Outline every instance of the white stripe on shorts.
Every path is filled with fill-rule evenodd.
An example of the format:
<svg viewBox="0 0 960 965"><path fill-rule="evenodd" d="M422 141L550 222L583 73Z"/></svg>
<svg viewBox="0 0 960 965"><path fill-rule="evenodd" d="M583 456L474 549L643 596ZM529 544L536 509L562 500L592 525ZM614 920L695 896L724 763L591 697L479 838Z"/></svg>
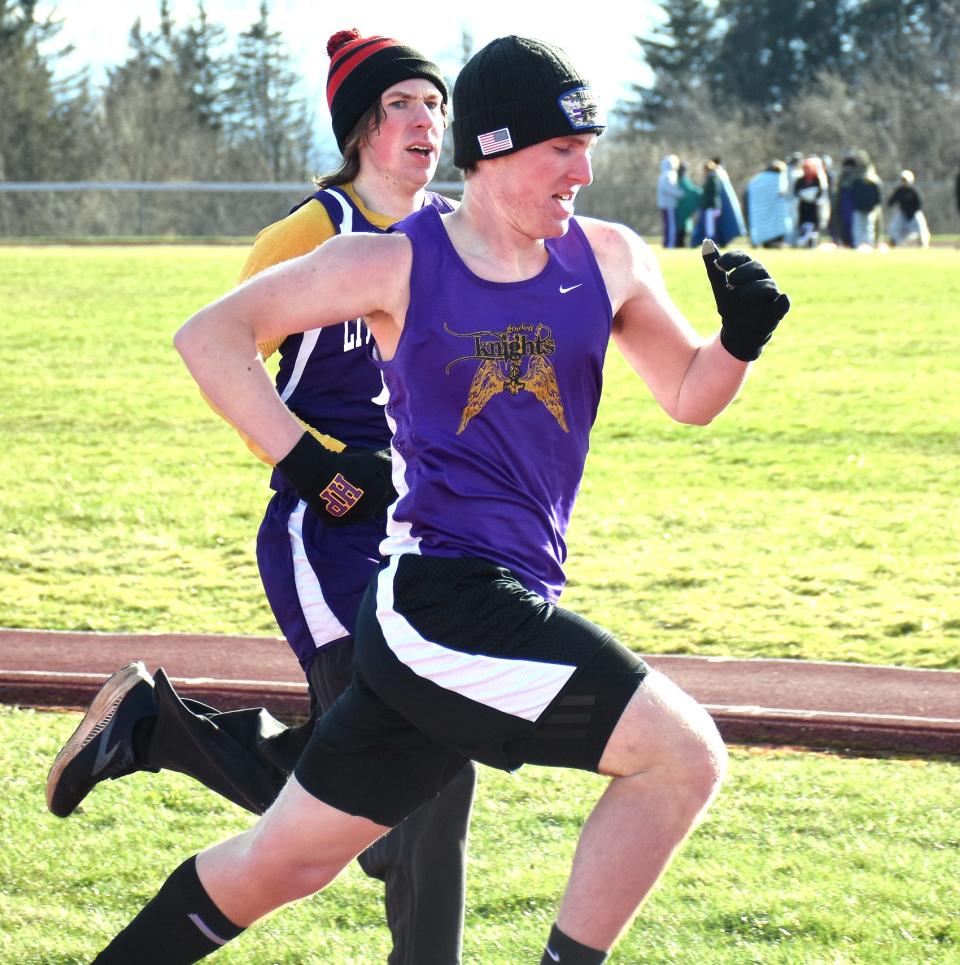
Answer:
<svg viewBox="0 0 960 965"><path fill-rule="evenodd" d="M290 540L296 592L305 619L315 645L319 649L327 644L351 635L333 613L324 597L319 581L307 557L303 539L303 519L307 504L301 500L288 519L288 532Z"/></svg>
<svg viewBox="0 0 960 965"><path fill-rule="evenodd" d="M421 677L476 702L530 721L536 721L573 674L576 666L473 654L450 649L422 637L403 615L394 610L393 582L400 557L394 556L378 577L377 600L377 617L387 644L400 661Z"/></svg>

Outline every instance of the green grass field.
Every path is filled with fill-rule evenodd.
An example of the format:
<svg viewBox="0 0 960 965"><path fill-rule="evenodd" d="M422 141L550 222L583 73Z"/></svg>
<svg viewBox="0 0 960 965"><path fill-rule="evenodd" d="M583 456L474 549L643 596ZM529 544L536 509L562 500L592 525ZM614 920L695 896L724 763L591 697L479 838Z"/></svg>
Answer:
<svg viewBox="0 0 960 965"><path fill-rule="evenodd" d="M957 419L960 412L959 254L938 249L877 255L771 252L763 256L796 305L730 410L708 428L677 427L664 417L611 349L606 390L581 498L569 537L571 586L564 600L643 651L852 660L957 669L960 663ZM6 449L0 475L4 543L0 553L0 626L117 631L276 632L256 575L252 543L266 497L266 474L228 428L207 411L171 346L171 333L192 311L230 285L244 256L238 248L0 248L0 307L6 387L0 402ZM731 777L716 805L613 958L615 962L818 965L960 963L957 770L954 762L854 758L757 749L734 751ZM0 762L7 786L0 822L0 961L14 965L86 962L182 857L246 825L248 818L175 775L140 776L98 789L83 814L59 823L45 811L42 788L49 763L78 718L0 708ZM581 820L600 791L599 778L532 769L515 778L484 770L472 837L465 964L508 965L537 959ZM277 914L216 959L225 963L374 963L387 955L378 886L351 869L332 891ZM674 297L703 332L716 324L708 287L695 252L666 252L660 256Z"/></svg>
<svg viewBox="0 0 960 965"><path fill-rule="evenodd" d="M686 965L947 965L960 962L958 854L960 847L956 765L938 761L860 760L821 754L756 749L734 751L730 777L707 821L695 834L612 959L614 963L682 963ZM96 789L80 815L58 822L43 807L43 782L49 761L77 721L73 716L0 709L0 760L6 787L0 818L0 959L7 965L63 965L87 962L154 892L166 874L188 854L246 826L252 819L177 775L140 775ZM464 965L516 965L538 961L581 822L603 785L596 776L530 768L513 777L483 768L471 835ZM214 958L225 965L372 965L385 960L389 944L381 909L381 887L352 868L328 892L281 911Z"/></svg>
<svg viewBox="0 0 960 965"><path fill-rule="evenodd" d="M763 255L795 304L734 405L709 428L677 426L662 414L613 348L608 357L606 389L581 497L571 530L567 604L605 625L639 651L830 659L960 668L960 610L956 590L960 565L960 467L957 425L960 414L960 252L940 249L876 254L766 251ZM171 333L192 311L233 283L243 257L242 248L0 248L0 321L7 336L0 347L8 387L0 403L6 450L0 474L2 625L116 631L277 632L256 575L252 542L267 495L265 467L251 458L235 434L207 410L171 345ZM698 255L688 251L660 255L674 297L702 331L712 331L716 316Z"/></svg>

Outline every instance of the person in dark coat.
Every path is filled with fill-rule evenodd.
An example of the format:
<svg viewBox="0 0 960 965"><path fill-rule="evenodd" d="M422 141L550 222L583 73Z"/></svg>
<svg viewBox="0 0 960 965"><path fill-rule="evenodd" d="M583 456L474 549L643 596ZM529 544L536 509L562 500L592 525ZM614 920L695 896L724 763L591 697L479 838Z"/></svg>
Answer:
<svg viewBox="0 0 960 965"><path fill-rule="evenodd" d="M903 170L900 175L899 184L887 201L887 206L894 208L889 229L889 241L892 246L902 246L915 239L920 247L929 247L930 234L922 207L922 200L915 186L915 176L911 170Z"/></svg>

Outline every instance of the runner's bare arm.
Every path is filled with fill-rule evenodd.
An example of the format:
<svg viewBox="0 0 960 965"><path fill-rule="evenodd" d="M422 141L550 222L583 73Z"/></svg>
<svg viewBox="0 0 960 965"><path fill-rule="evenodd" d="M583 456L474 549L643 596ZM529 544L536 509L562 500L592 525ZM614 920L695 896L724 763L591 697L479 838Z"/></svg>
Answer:
<svg viewBox="0 0 960 965"><path fill-rule="evenodd" d="M611 302L614 317L613 338L630 365L645 382L663 409L678 422L706 425L733 400L744 380L749 365L734 358L725 351L717 336L707 340L699 336L671 299L655 259L648 246L631 230L620 225L586 219L581 220L599 263Z"/></svg>
<svg viewBox="0 0 960 965"><path fill-rule="evenodd" d="M256 349L263 341L341 322L346 318L364 317L385 359L393 356L409 297L408 281L412 256L409 242L401 235L369 236L360 234L334 238L311 253L266 270L196 313L178 330L173 341L198 385L229 421L261 447L275 462L284 457L303 434L302 426L280 400Z"/></svg>
<svg viewBox="0 0 960 965"><path fill-rule="evenodd" d="M285 218L266 227L258 233L237 282L243 283L262 271L311 252L321 244L337 236L338 232L322 203L306 203ZM299 419L301 425L331 451L341 452L345 447L343 442L312 427L305 420ZM247 436L239 434L255 457L271 466L276 464L259 445ZM258 347L261 358L265 361L280 347L285 339L278 337L266 342L261 342ZM201 390L201 395L214 412L222 418L226 417Z"/></svg>

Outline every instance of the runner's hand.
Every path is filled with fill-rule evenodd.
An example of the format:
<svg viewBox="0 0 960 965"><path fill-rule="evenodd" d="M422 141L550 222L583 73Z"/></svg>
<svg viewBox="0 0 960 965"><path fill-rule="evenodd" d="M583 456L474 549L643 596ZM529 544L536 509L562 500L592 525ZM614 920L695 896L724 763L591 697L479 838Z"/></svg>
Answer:
<svg viewBox="0 0 960 965"><path fill-rule="evenodd" d="M735 250L720 254L714 242L707 238L703 243L701 252L722 324L720 337L723 347L735 358L748 362L757 359L779 322L789 312L790 304L788 296L781 292L763 265L741 250Z"/></svg>
<svg viewBox="0 0 960 965"><path fill-rule="evenodd" d="M339 527L373 518L380 514L396 496L391 480L390 450L371 451L348 448L342 452L332 452L306 431L290 452L276 465L301 497L328 526Z"/></svg>

